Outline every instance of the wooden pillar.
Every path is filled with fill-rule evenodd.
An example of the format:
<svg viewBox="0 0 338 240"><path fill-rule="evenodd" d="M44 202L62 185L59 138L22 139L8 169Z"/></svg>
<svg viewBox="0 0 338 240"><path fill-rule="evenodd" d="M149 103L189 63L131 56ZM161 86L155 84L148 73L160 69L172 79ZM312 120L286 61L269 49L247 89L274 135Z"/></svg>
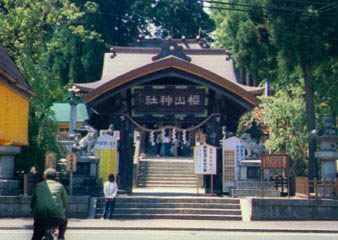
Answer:
<svg viewBox="0 0 338 240"><path fill-rule="evenodd" d="M120 131L120 138L118 147L119 155L119 173L118 177L119 183L119 188L125 190L129 193L133 192L132 191L133 177L133 165L134 145L133 141L135 140L133 136L134 132L134 128L131 122L124 116L116 115L114 118L114 126L116 130Z"/></svg>

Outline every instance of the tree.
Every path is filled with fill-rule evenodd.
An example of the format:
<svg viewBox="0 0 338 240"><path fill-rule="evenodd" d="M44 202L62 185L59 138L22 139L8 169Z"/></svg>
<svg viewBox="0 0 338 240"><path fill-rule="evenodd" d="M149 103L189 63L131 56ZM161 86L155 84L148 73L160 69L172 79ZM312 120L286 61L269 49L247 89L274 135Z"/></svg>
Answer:
<svg viewBox="0 0 338 240"><path fill-rule="evenodd" d="M157 27L157 31L156 35L164 38L170 35L174 38L181 38L183 35L187 38L194 38L198 35L201 35L201 37L207 37L213 31L214 27L214 22L210 19L208 15L203 9L203 4L201 1L191 0L176 0L172 1L165 0L161 1L151 1L151 10L149 10L150 16L148 21L153 24Z"/></svg>
<svg viewBox="0 0 338 240"><path fill-rule="evenodd" d="M307 174L306 163L305 161L307 153L307 133L305 111L304 92L304 88L300 82L296 79L294 83L290 84L283 89L278 90L274 95L275 96L261 98L262 102L258 108L253 111L246 113L241 119L238 132L242 133L248 120L255 120L258 122L267 130L269 137L264 143L266 152L279 153L288 153L290 161L289 165L293 175L296 176L302 176ZM297 79L299 76L292 76Z"/></svg>
<svg viewBox="0 0 338 240"><path fill-rule="evenodd" d="M319 70L321 65L330 58L330 49L333 45L333 41L328 36L336 36L338 30L337 25L337 8L329 7L334 1L324 1L320 2L316 1L250 1L250 5L245 1L229 1L235 4L235 8L240 11L224 13L222 10L214 10L214 16L218 22L216 38L220 45L222 43L229 47L233 47L234 58L239 61L240 65L244 63L242 60L245 55L258 59L258 63L256 65L263 68L255 71L270 73L270 75L262 74L263 79L267 76L272 77L280 85L289 84L291 79L289 76L300 70L302 74L301 77L304 83L307 123L307 131L309 132L316 128L315 105L315 87L324 85L319 83L319 75L314 74L316 69ZM256 57L260 55L251 50L251 45L247 45L241 44L238 48L236 42L240 42L243 38L254 35L258 36L258 44L265 45L268 57L262 60ZM314 139L308 138L309 162L309 178L317 177L317 163L314 155L316 144ZM248 31L241 31L243 24L251 23L250 27L246 29ZM264 61L268 61L267 67L263 66ZM253 38L251 38L251 43L255 45ZM324 98L327 101L331 102L330 98ZM262 27L265 33L262 37ZM225 37L231 38L224 41Z"/></svg>
<svg viewBox="0 0 338 240"><path fill-rule="evenodd" d="M58 151L58 147L56 139L56 130L51 117L52 115L50 108L54 101L62 99L65 95L65 90L62 84L62 73L61 69L57 69L53 63L57 58L57 53L61 54L69 39L76 37L86 40L97 38L97 33L85 30L81 23L81 18L85 15L75 5L66 0L23 0L17 1L5 0L0 2L0 41L13 58L26 79L28 80L37 97L33 98L30 105L29 128L29 139L30 145L24 148L16 162L20 169L27 171L32 165L36 165L41 171L44 168L43 163L46 152L51 150ZM64 59L62 54L59 59Z"/></svg>

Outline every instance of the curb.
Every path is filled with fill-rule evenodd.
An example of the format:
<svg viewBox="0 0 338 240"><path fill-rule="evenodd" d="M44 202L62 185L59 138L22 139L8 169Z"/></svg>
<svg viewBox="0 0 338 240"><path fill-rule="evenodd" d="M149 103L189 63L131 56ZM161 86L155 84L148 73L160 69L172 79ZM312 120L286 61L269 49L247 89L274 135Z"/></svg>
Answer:
<svg viewBox="0 0 338 240"><path fill-rule="evenodd" d="M77 226L71 226L66 229L69 230L105 230L114 231L120 230L143 231L187 231L210 232L269 232L292 233L338 233L338 230L322 230L300 229L251 229L229 228L202 228L198 227L194 228L181 228L159 227L99 227ZM32 230L34 226L23 226L19 227L13 226L11 227L0 227L0 230Z"/></svg>

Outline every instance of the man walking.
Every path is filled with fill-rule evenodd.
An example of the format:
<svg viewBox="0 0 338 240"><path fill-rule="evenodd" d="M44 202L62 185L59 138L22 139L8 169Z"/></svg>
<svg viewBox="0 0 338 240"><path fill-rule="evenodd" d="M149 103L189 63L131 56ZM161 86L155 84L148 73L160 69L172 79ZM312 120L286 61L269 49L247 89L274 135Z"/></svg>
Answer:
<svg viewBox="0 0 338 240"><path fill-rule="evenodd" d="M68 196L64 186L56 181L57 172L54 168L50 168L44 171L44 180L40 183L34 188L31 202L31 206L33 214L34 220L34 230L32 240L41 240L45 234L47 229L54 227L58 227L59 231L58 240L64 240L64 235L67 228L67 219L65 213L68 206Z"/></svg>

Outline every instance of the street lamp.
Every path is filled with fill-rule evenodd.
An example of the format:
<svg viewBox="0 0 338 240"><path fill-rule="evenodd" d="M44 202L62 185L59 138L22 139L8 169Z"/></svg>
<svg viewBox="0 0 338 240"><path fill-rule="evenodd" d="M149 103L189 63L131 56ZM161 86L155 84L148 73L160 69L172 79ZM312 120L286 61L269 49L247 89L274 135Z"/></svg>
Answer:
<svg viewBox="0 0 338 240"><path fill-rule="evenodd" d="M80 91L74 84L72 87L68 89L70 95L68 98L70 106L70 115L69 130L69 134L70 136L74 136L74 129L76 129L77 117L77 106L80 101L78 96Z"/></svg>

